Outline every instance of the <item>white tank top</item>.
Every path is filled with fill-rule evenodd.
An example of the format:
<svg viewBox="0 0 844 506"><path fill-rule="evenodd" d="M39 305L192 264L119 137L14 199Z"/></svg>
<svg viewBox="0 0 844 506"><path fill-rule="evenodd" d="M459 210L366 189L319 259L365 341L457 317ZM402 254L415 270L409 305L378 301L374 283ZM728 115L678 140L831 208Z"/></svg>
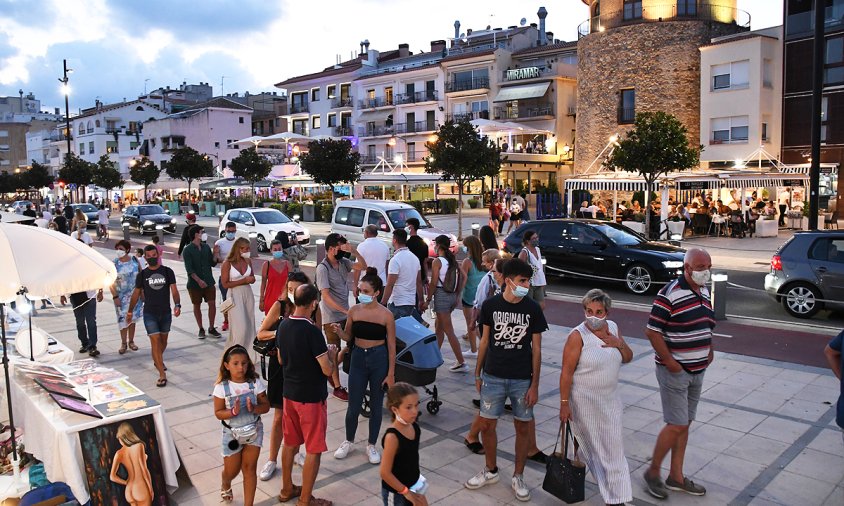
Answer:
<svg viewBox="0 0 844 506"><path fill-rule="evenodd" d="M449 261L443 256L438 257L441 263L439 274L439 286L442 286L445 280L446 274L448 270L449 266Z"/></svg>
<svg viewBox="0 0 844 506"><path fill-rule="evenodd" d="M244 278L251 275L251 265L247 265L247 269L242 275L232 264L230 271L230 281L236 281Z"/></svg>
<svg viewBox="0 0 844 506"><path fill-rule="evenodd" d="M545 286L547 283L541 259L541 253L538 246L536 248L537 256L535 257L528 248L524 248L527 253L528 261L532 268L534 273L531 279L531 286Z"/></svg>

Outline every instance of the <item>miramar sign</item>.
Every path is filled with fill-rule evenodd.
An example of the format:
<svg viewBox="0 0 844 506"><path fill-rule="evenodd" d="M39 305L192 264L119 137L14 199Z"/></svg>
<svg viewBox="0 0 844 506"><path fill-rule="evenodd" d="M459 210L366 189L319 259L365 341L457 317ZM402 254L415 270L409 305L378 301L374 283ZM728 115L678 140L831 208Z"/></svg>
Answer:
<svg viewBox="0 0 844 506"><path fill-rule="evenodd" d="M526 68L510 69L506 71L506 80L511 81L527 79L536 78L540 77L540 67L524 67Z"/></svg>

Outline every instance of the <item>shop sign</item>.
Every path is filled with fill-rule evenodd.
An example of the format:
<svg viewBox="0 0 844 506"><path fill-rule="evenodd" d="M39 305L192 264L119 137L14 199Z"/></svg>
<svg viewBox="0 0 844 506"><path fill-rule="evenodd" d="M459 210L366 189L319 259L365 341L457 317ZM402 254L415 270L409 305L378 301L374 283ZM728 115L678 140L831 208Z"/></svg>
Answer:
<svg viewBox="0 0 844 506"><path fill-rule="evenodd" d="M800 187L804 186L804 180L800 179L783 179L783 186L790 187Z"/></svg>
<svg viewBox="0 0 844 506"><path fill-rule="evenodd" d="M524 67L526 68L511 69L507 70L506 77L506 81L513 81L527 79L536 78L540 77L540 67Z"/></svg>
<svg viewBox="0 0 844 506"><path fill-rule="evenodd" d="M709 189L709 181L688 181L686 182L678 182L678 190L705 190Z"/></svg>

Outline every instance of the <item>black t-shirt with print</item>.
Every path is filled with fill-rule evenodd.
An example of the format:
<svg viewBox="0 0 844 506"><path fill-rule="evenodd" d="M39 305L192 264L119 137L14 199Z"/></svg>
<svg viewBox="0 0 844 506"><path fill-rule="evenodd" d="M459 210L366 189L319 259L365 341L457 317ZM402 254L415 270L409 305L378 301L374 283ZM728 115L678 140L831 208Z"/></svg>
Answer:
<svg viewBox="0 0 844 506"><path fill-rule="evenodd" d="M284 319L279 325L276 336L277 345L282 361L284 382L283 387L283 397L300 403L314 403L324 401L327 397L326 379L317 358L327 352L327 346L321 331L307 319L291 316Z"/></svg>
<svg viewBox="0 0 844 506"><path fill-rule="evenodd" d="M136 288L143 289L144 303L144 311L148 311L157 314L169 313L171 309L170 302L170 285L176 284L176 279L173 270L166 266L160 266L154 270L148 268L144 269L139 276L136 277Z"/></svg>
<svg viewBox="0 0 844 506"><path fill-rule="evenodd" d="M513 304L504 300L503 293L485 300L481 308L481 323L490 327L490 337L484 365L484 372L499 378L510 379L530 379L532 375L532 335L546 331L548 326L540 305L528 297L524 297L517 303Z"/></svg>

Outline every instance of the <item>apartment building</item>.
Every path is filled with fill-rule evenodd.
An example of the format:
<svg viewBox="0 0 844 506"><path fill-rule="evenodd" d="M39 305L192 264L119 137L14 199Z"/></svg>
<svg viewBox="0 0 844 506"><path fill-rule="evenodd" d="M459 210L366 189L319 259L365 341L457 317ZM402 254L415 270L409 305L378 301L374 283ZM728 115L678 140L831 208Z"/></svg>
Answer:
<svg viewBox="0 0 844 506"><path fill-rule="evenodd" d="M55 126L60 117L57 113L53 114L42 112L40 102L32 93L24 94L21 89L18 96L0 97L0 172L6 172L10 173L27 169L30 165L32 159L29 155L27 138L31 133L49 131ZM42 163L40 158L36 158L37 162Z"/></svg>

